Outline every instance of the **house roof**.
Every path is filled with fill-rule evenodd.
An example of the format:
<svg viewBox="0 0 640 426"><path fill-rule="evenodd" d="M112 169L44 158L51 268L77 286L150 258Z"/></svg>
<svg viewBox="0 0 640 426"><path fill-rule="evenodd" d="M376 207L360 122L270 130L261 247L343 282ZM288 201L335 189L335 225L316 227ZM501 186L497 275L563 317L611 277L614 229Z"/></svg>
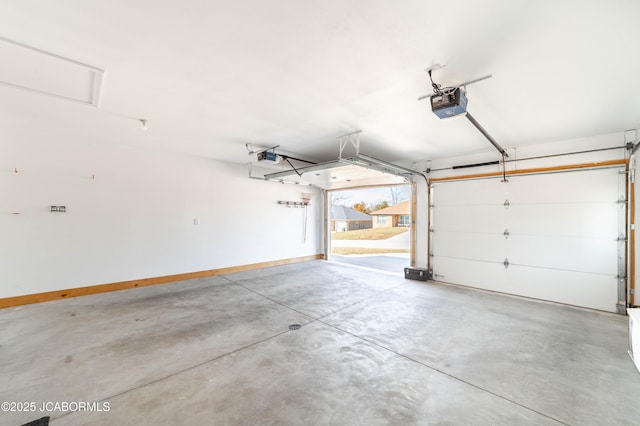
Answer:
<svg viewBox="0 0 640 426"><path fill-rule="evenodd" d="M340 205L336 205L331 207L331 219L336 220L372 220L372 217L369 215L348 207Z"/></svg>
<svg viewBox="0 0 640 426"><path fill-rule="evenodd" d="M372 212L371 215L410 215L410 201L408 200L403 202L402 202L395 205L391 206Z"/></svg>

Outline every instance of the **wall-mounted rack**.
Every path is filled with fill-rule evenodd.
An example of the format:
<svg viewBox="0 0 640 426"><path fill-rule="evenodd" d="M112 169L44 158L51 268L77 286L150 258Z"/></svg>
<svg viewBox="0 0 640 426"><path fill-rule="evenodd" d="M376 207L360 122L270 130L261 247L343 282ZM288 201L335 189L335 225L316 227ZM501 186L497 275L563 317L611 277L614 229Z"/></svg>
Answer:
<svg viewBox="0 0 640 426"><path fill-rule="evenodd" d="M290 207L298 208L305 207L309 205L308 201L301 202L295 201L278 201L277 203L281 205L286 205L284 206L292 208Z"/></svg>

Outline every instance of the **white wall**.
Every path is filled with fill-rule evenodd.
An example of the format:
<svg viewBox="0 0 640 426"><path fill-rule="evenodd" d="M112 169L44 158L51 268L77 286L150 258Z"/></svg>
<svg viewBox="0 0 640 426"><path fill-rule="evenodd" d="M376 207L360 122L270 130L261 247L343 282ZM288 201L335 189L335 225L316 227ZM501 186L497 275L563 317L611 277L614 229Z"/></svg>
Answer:
<svg viewBox="0 0 640 426"><path fill-rule="evenodd" d="M43 138L37 141L22 140L0 145L0 297L5 297L255 263L322 253L322 196L311 188L248 179L247 165L226 163L122 145L87 144ZM278 200L300 201L302 191L314 193L308 212L307 239L303 244L303 209L287 208L277 204ZM66 213L50 213L50 205L66 205ZM194 225L194 219L199 219L200 225Z"/></svg>

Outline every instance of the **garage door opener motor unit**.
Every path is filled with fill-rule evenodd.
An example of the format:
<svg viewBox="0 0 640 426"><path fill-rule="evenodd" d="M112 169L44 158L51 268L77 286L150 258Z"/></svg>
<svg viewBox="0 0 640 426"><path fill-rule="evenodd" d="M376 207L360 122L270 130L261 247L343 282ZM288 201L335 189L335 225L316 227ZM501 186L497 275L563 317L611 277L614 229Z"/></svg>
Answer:
<svg viewBox="0 0 640 426"><path fill-rule="evenodd" d="M467 98L464 92L459 87L439 94L435 94L430 97L430 101L432 110L440 119L444 118L451 117L465 113L467 105Z"/></svg>
<svg viewBox="0 0 640 426"><path fill-rule="evenodd" d="M418 102L428 97L430 101L432 112L441 119L463 115L479 130L500 153L504 157L508 157L507 153L479 123L467 111L467 106L468 100L465 92L468 85L491 78L491 74L465 82L456 86L443 88L440 84L434 82L432 76L432 71L442 68L444 66L434 65L433 67L426 69L434 94L424 95L418 98Z"/></svg>

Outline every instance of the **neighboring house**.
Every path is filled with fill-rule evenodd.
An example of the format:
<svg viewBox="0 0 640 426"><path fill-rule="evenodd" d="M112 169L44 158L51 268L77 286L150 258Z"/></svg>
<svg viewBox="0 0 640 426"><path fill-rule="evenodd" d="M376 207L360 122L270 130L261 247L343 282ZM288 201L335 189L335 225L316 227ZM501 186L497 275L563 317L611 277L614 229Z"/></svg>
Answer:
<svg viewBox="0 0 640 426"><path fill-rule="evenodd" d="M362 229L367 229L372 228L372 218L371 216L354 209L349 208L341 205L336 205L331 207L331 231L341 232Z"/></svg>
<svg viewBox="0 0 640 426"><path fill-rule="evenodd" d="M370 214L373 216L373 228L392 227L409 227L411 224L411 210L410 201L408 200L398 204L375 211Z"/></svg>

